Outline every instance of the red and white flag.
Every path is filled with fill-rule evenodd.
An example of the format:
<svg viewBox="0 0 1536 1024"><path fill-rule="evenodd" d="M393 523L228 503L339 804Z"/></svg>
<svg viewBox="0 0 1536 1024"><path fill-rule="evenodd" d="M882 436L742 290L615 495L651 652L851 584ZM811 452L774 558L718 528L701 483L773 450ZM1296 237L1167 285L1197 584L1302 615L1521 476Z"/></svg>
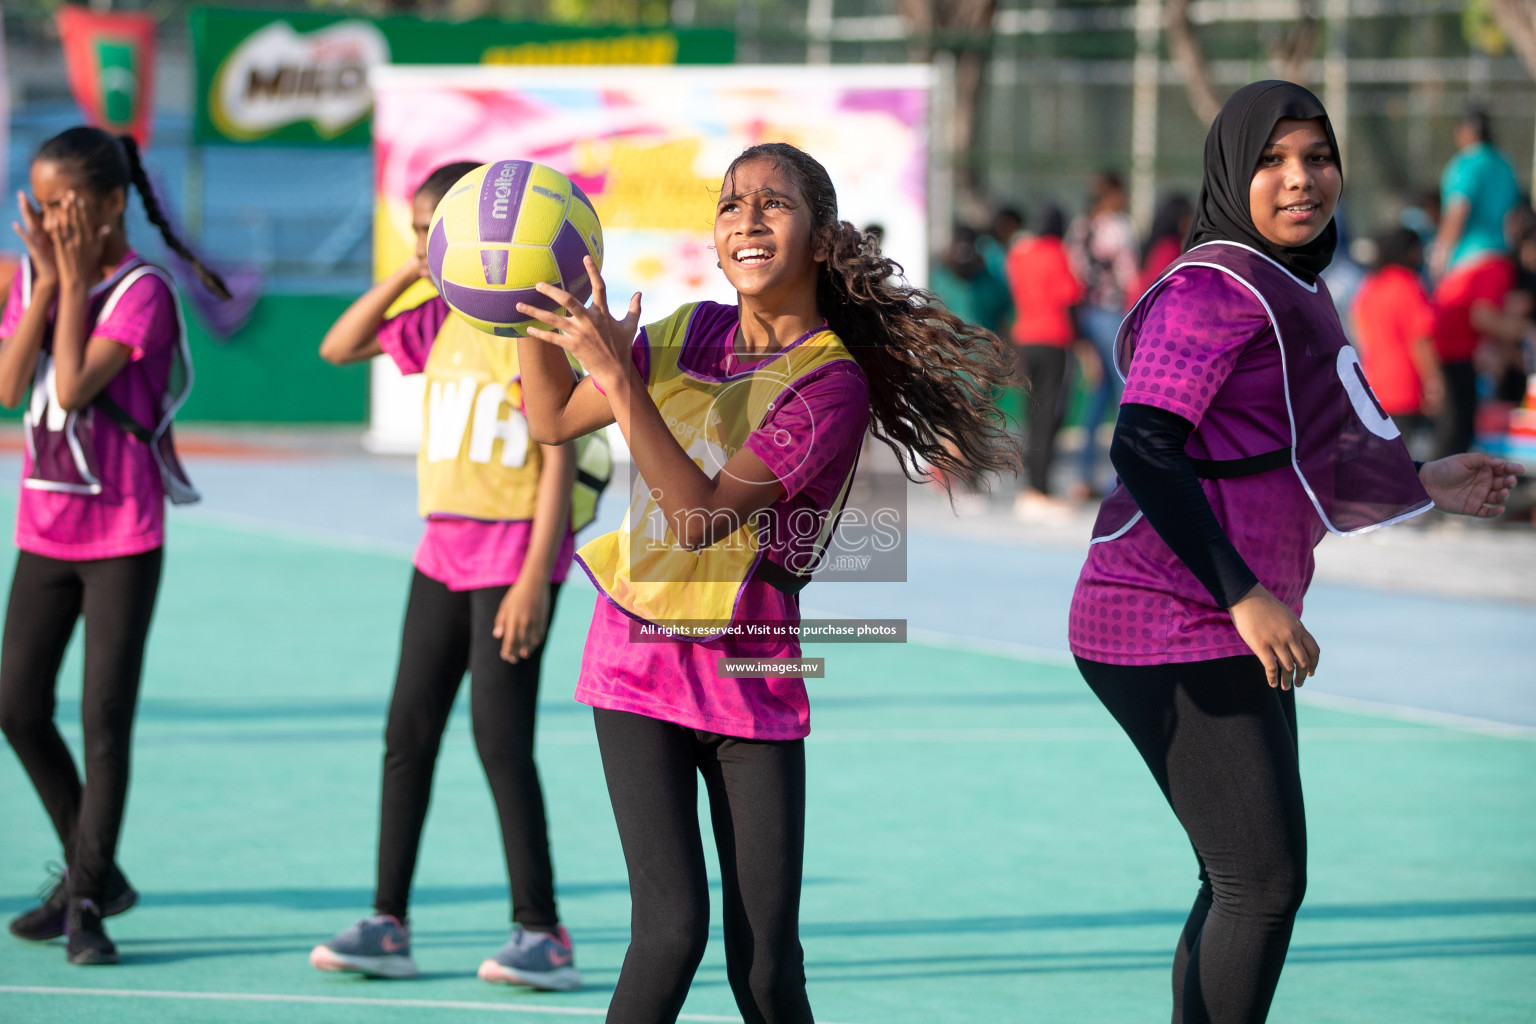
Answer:
<svg viewBox="0 0 1536 1024"><path fill-rule="evenodd" d="M71 91L90 123L116 134L131 134L142 147L147 146L150 135L157 24L152 17L139 13L99 13L75 5L60 6L57 17Z"/></svg>

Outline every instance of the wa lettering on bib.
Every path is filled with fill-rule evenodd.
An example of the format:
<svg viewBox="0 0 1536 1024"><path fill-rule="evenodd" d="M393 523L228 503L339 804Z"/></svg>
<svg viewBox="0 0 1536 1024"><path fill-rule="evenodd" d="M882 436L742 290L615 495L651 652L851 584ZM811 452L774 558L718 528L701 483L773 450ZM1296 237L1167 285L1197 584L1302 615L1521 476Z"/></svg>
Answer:
<svg viewBox="0 0 1536 1024"><path fill-rule="evenodd" d="M527 421L521 410L521 391L515 341L485 335L451 313L444 321L424 367L425 391L422 440L418 454L419 511L422 516L449 515L496 521L533 519L543 455L539 446L531 441Z"/></svg>

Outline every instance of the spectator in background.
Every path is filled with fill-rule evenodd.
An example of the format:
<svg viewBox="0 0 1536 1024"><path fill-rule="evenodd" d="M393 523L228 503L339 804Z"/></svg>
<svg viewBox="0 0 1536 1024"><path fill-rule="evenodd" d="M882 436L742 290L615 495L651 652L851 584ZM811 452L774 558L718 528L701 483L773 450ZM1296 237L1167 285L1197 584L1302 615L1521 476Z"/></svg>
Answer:
<svg viewBox="0 0 1536 1024"><path fill-rule="evenodd" d="M1458 150L1442 174L1440 226L1431 256L1431 275L1437 279L1434 296L1437 313L1435 340L1446 382L1446 403L1437 425L1435 459L1466 451L1473 440L1477 390L1474 360L1480 333L1473 321L1474 310L1501 310L1514 281L1514 269L1506 251L1505 220L1520 198L1510 162L1493 147L1488 113L1473 109L1464 114L1455 127Z"/></svg>
<svg viewBox="0 0 1536 1024"><path fill-rule="evenodd" d="M977 248L977 232L968 226L956 224L953 229L950 242L939 258L930 274L931 290L947 310L968 323L987 327L988 304L986 295L988 270Z"/></svg>
<svg viewBox="0 0 1536 1024"><path fill-rule="evenodd" d="M1428 188L1416 190L1403 210L1400 219L1401 225L1415 231L1419 236L1427 253L1431 249L1438 234L1441 210L1439 192L1435 189ZM1427 262L1425 269L1427 275Z"/></svg>
<svg viewBox="0 0 1536 1024"><path fill-rule="evenodd" d="M1070 507L1050 494L1049 479L1056 437L1064 410L1068 349L1075 337L1073 307L1083 299L1084 289L1074 274L1062 239L1066 218L1055 203L1044 203L1035 208L1031 233L1014 243L1007 254L1007 277L1015 312L1011 336L1018 354L1026 413L1025 450L1025 486L1014 502L1015 516L1027 520L1064 518Z"/></svg>
<svg viewBox="0 0 1536 1024"><path fill-rule="evenodd" d="M1100 493L1096 485L1098 447L1096 433L1106 413L1118 400L1120 389L1113 351L1116 334L1126 306L1126 297L1136 286L1139 273L1136 231L1126 211L1127 195L1121 178L1112 172L1102 172L1095 176L1090 186L1088 212L1074 221L1065 240L1076 276L1085 285L1085 300L1078 312L1078 330L1091 343L1100 363L1097 381L1088 404L1084 444L1079 461L1079 482L1074 487L1074 497L1087 498Z"/></svg>
<svg viewBox="0 0 1536 1024"><path fill-rule="evenodd" d="M1491 394L1494 400L1518 405L1522 403L1527 389L1527 375L1536 369L1536 212L1523 202L1512 211L1508 221L1509 248L1514 252L1513 280L1501 306L1485 303L1474 305L1472 312L1473 326L1485 343L1477 355L1477 366L1492 382Z"/></svg>
<svg viewBox="0 0 1536 1024"><path fill-rule="evenodd" d="M1155 211L1150 231L1142 247L1142 263L1135 286L1126 296L1127 312L1165 270L1182 252L1192 223L1194 210L1192 202L1185 194L1176 192L1165 197Z"/></svg>
<svg viewBox="0 0 1536 1024"><path fill-rule="evenodd" d="M1433 341L1435 314L1420 278L1425 247L1419 235L1410 228L1399 226L1386 231L1376 242L1377 258L1375 267L1359 288L1352 306L1353 334L1366 376L1383 410L1392 417L1412 451L1414 435L1440 411L1444 397L1444 383Z"/></svg>
<svg viewBox="0 0 1536 1024"><path fill-rule="evenodd" d="M988 286L994 290L984 296L986 307L992 318L986 325L1001 337L1008 337L1014 314L1009 287L1006 265L1010 248L1024 226L1024 216L1016 206L1004 205L996 212L990 230L978 235L976 244L978 252L988 268Z"/></svg>

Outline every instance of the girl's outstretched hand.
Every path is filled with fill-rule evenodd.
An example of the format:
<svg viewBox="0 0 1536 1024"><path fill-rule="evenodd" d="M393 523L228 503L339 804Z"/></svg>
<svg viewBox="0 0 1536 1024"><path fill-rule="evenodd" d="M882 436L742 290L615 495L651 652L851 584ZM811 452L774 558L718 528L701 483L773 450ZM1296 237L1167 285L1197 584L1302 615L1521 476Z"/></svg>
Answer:
<svg viewBox="0 0 1536 1024"><path fill-rule="evenodd" d="M1504 503L1524 469L1521 465L1482 453L1463 453L1424 464L1419 471L1420 481L1434 501L1437 508L1450 513L1488 518L1499 516L1505 512Z"/></svg>
<svg viewBox="0 0 1536 1024"><path fill-rule="evenodd" d="M1229 609L1234 624L1243 640L1264 665L1269 686L1287 689L1302 685L1305 679L1315 673L1320 654L1319 646L1292 611L1261 585L1257 585Z"/></svg>
<svg viewBox="0 0 1536 1024"><path fill-rule="evenodd" d="M615 319L609 310L605 285L592 257L584 257L585 267L593 286L590 304L584 307L572 294L542 281L536 287L539 292L564 307L569 315L561 316L520 302L518 311L547 326L528 329L529 336L558 346L571 354L606 392L632 367L632 344L640 326L641 296L637 292L631 297L627 314L621 319Z"/></svg>
<svg viewBox="0 0 1536 1024"><path fill-rule="evenodd" d="M53 242L43 225L43 214L22 191L17 191L17 198L21 219L20 223L13 222L13 229L26 247L31 264L34 284L50 285L57 282L58 275Z"/></svg>

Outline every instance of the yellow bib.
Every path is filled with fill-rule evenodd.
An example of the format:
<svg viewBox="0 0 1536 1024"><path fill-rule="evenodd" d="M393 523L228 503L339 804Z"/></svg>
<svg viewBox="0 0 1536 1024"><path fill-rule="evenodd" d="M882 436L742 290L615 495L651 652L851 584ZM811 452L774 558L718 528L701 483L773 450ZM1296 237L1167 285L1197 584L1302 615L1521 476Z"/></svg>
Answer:
<svg viewBox="0 0 1536 1024"><path fill-rule="evenodd" d="M442 514L496 521L534 518L543 452L530 438L527 422L521 411L521 392L515 340L496 338L473 328L452 312L443 323L423 369L426 383L421 442L417 458L419 511L423 517Z"/></svg>
<svg viewBox="0 0 1536 1024"><path fill-rule="evenodd" d="M635 472L629 507L619 530L594 538L577 553L598 586L628 614L666 629L672 623L690 622L690 631L674 634L683 639L703 640L718 637L732 621L741 591L759 565L761 539L758 524L749 521L703 550L690 551L680 545L649 484ZM852 358L836 334L822 330L791 349L752 364L751 368L726 379L707 379L689 374L678 365L696 303L645 329L650 359L648 390L677 443L707 475L716 476L792 385L826 364ZM839 508L833 508L825 523L834 524ZM824 528L819 544L823 547L830 531Z"/></svg>

